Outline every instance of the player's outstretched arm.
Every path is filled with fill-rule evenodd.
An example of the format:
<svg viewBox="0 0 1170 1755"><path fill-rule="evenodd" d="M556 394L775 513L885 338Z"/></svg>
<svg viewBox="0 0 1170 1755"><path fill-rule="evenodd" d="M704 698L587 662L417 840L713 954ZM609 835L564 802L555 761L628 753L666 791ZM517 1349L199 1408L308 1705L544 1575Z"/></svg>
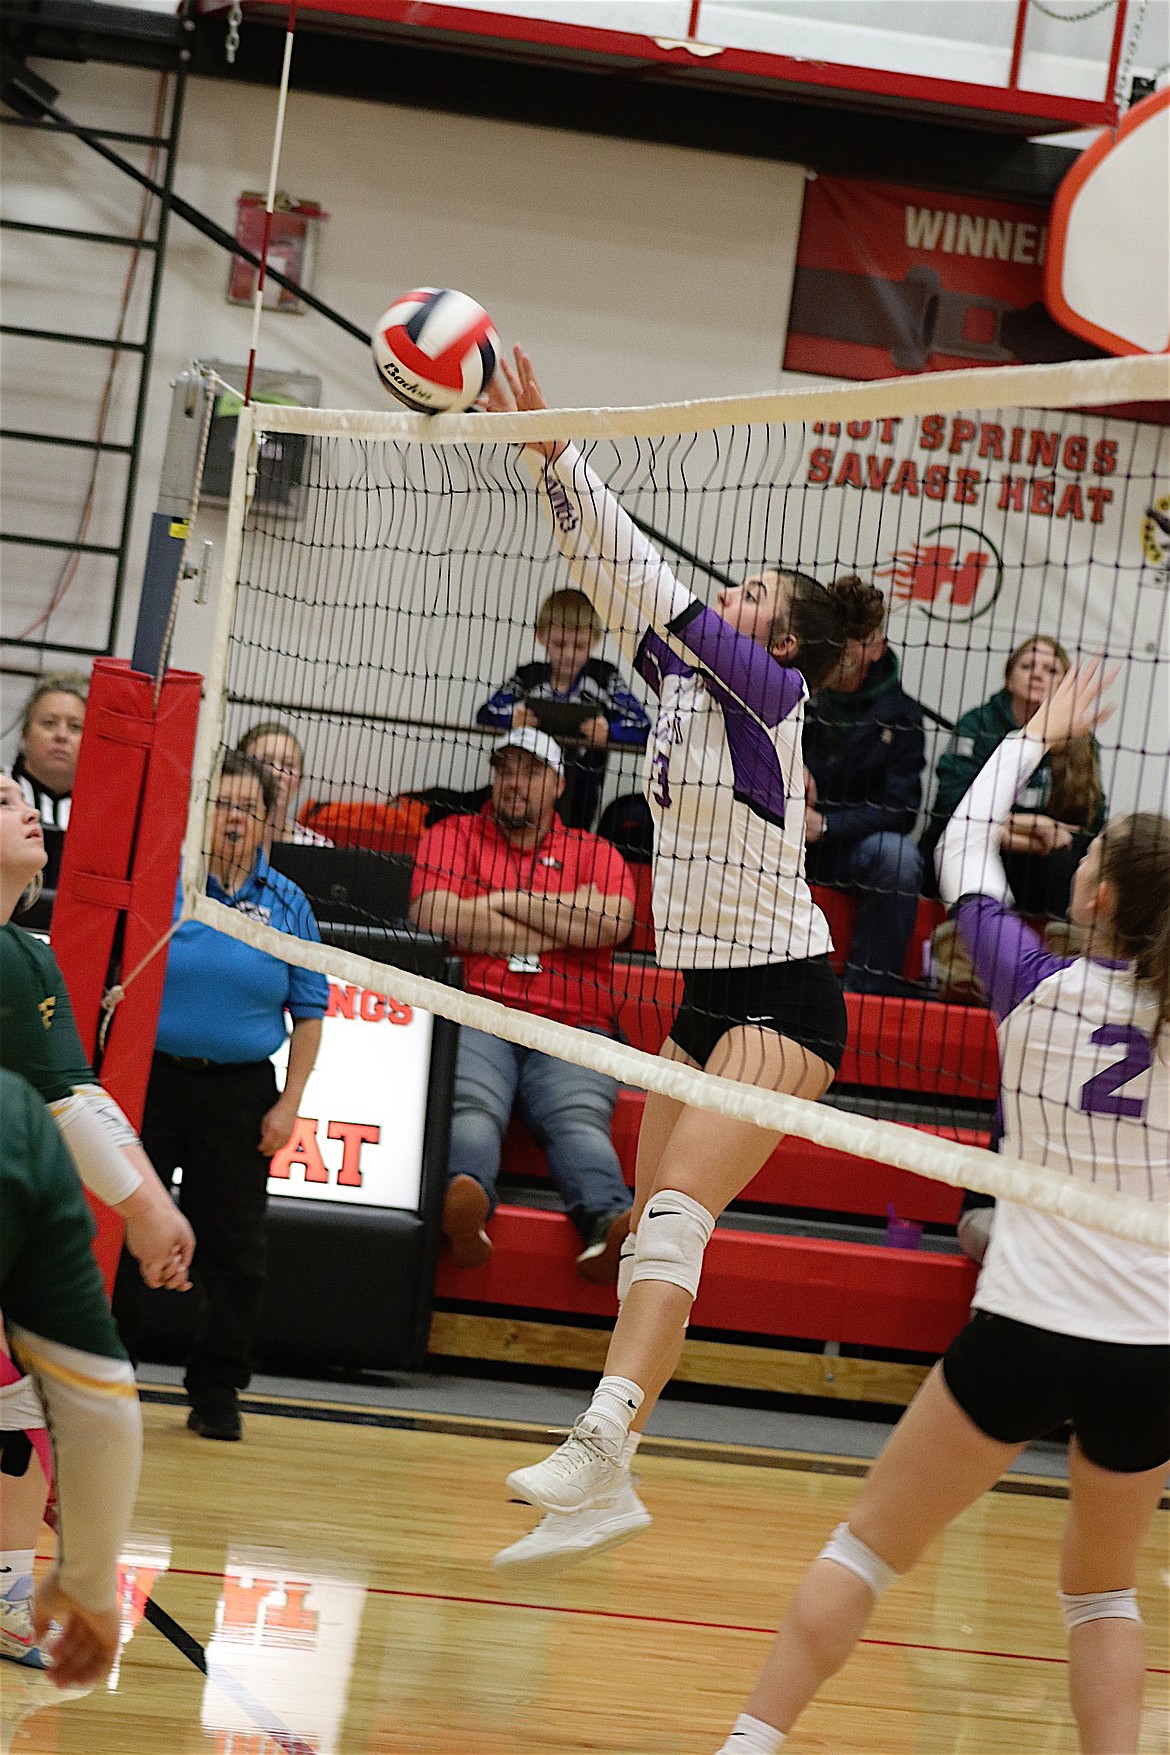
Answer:
<svg viewBox="0 0 1170 1755"><path fill-rule="evenodd" d="M589 598L598 615L631 663L636 664L643 637L649 628L665 636L675 620L703 606L676 579L664 559L632 521L608 486L591 470L576 447L565 441L547 440L525 446L525 461L541 494L542 506L576 585ZM531 412L548 407L527 354L516 346L514 366L502 359L487 400L488 412ZM529 452L544 457L543 468Z"/></svg>
<svg viewBox="0 0 1170 1755"><path fill-rule="evenodd" d="M1016 915L1001 856L1001 835L1021 791L1048 748L1086 735L1114 711L1101 697L1116 676L1116 669L1105 671L1097 659L1072 667L1055 691L1021 731L1008 736L996 748L959 803L941 838L936 855L940 894L949 905L959 903L958 926L996 1015L1002 1018L1060 962L1048 954L1039 936Z"/></svg>

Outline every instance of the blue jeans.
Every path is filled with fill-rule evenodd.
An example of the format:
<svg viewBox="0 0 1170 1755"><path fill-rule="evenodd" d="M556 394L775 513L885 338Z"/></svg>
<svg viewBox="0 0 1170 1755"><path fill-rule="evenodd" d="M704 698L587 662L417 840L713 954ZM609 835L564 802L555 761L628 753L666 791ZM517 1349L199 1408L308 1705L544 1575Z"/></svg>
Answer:
<svg viewBox="0 0 1170 1755"><path fill-rule="evenodd" d="M632 1204L611 1138L611 1121L618 1088L613 1078L463 1026L460 1031L455 1074L447 1178L469 1175L486 1189L494 1211L503 1137L515 1102L538 1144L545 1150L552 1178L575 1226L586 1238L598 1219L624 1211Z"/></svg>
<svg viewBox="0 0 1170 1755"><path fill-rule="evenodd" d="M890 831L879 831L850 846L835 846L831 837L808 848L805 868L810 881L843 887L856 893L859 906L843 982L847 990L880 992L893 986L900 978L907 945L916 918L922 872L922 856L910 838Z"/></svg>

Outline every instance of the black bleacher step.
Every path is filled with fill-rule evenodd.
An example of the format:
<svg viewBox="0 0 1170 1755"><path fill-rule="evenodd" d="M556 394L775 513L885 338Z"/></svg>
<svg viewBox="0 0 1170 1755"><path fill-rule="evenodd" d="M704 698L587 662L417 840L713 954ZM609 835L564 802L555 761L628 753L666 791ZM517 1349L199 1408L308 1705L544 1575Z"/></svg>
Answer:
<svg viewBox="0 0 1170 1755"><path fill-rule="evenodd" d="M860 1088L855 1089L835 1087L819 1101L826 1106L848 1114L858 1114L879 1120L920 1127L954 1127L988 1132L994 1118L994 1104L920 1095L888 1095Z"/></svg>
<svg viewBox="0 0 1170 1755"><path fill-rule="evenodd" d="M882 1246L885 1242L885 1223L878 1219L849 1221L836 1217L772 1210L741 1211L733 1207L725 1211L718 1221L719 1227L754 1234L802 1237L846 1243ZM922 1245L924 1251L952 1255L961 1253L954 1233L941 1229L924 1231Z"/></svg>

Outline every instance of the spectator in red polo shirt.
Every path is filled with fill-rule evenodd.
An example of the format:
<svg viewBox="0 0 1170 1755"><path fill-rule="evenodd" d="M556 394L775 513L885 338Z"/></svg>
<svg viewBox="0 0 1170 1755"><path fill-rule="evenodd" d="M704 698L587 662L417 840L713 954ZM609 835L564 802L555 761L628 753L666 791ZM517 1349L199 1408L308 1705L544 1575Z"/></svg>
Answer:
<svg viewBox="0 0 1170 1755"><path fill-rule="evenodd" d="M630 872L612 844L587 831L564 828L555 813L565 779L561 751L553 738L531 727L511 731L493 749L491 797L478 815L449 817L423 835L414 866L411 914L420 929L445 937L462 959L465 989L528 1012L601 1034L613 1035L612 951L632 930L634 894ZM486 1225L495 1206L502 1139L515 1103L547 1156L551 1175L583 1240L576 1267L585 1279L602 1284L614 1281L632 1206L610 1135L617 1081L564 1060L463 1026L457 1056L443 1228L459 1267L481 1266L493 1252Z"/></svg>

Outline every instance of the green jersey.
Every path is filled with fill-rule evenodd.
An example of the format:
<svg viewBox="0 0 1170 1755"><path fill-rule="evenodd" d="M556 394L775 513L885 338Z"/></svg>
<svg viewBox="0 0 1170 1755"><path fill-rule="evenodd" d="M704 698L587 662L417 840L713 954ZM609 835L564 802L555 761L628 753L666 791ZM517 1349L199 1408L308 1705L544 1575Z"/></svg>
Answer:
<svg viewBox="0 0 1170 1755"><path fill-rule="evenodd" d="M59 1344L113 1359L124 1359L91 1244L95 1227L73 1162L42 1099L29 1084L8 1070L0 1070L0 1308L7 1323Z"/></svg>
<svg viewBox="0 0 1170 1755"><path fill-rule="evenodd" d="M63 977L49 944L10 922L0 927L0 1067L27 1079L47 1104L69 1097L75 1087L96 1082L81 1045Z"/></svg>

